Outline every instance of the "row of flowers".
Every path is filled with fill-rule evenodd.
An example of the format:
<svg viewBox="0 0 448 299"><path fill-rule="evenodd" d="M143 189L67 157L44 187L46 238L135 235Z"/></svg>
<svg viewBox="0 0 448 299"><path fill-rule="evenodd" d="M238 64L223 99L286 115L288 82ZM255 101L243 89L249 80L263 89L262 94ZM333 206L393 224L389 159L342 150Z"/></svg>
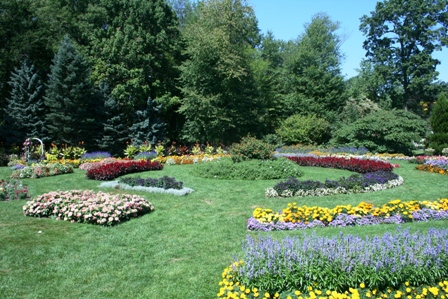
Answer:
<svg viewBox="0 0 448 299"><path fill-rule="evenodd" d="M70 165L58 163L51 163L43 164L45 163L34 164L30 166L19 167L14 170L10 176L10 178L14 179L33 178L38 178L59 175L64 174L73 173L73 167Z"/></svg>
<svg viewBox="0 0 448 299"><path fill-rule="evenodd" d="M415 158L413 162L419 164L416 167L417 170L426 171L440 174L444 175L448 175L448 157L438 156L423 156L425 157L421 157Z"/></svg>
<svg viewBox="0 0 448 299"><path fill-rule="evenodd" d="M368 159L349 158L337 157L324 157L302 156L286 156L287 158L301 166L309 166L342 169L362 173L374 172L382 170L383 171L392 171L394 167L391 163L384 161L380 161Z"/></svg>
<svg viewBox="0 0 448 299"><path fill-rule="evenodd" d="M292 197L325 196L339 194L347 194L373 192L393 188L403 184L403 178L391 172L385 171L376 171L378 172L366 173L361 175L357 174L351 176L347 178L344 177L338 180L327 180L324 182L310 180L302 181L293 177L278 183L272 188L267 188L265 192L265 197Z"/></svg>
<svg viewBox="0 0 448 299"><path fill-rule="evenodd" d="M25 199L30 197L28 187L25 185L19 180L6 180L2 179L1 181L0 179L0 201L15 200Z"/></svg>
<svg viewBox="0 0 448 299"><path fill-rule="evenodd" d="M100 164L93 168L89 169L86 173L88 179L101 180L111 180L118 177L126 174L146 171L157 170L162 170L163 166L161 163L144 160L135 161L129 160L123 160L104 164Z"/></svg>
<svg viewBox="0 0 448 299"><path fill-rule="evenodd" d="M280 298L284 299L325 298L437 298L446 298L448 292L448 229L429 229L427 233L418 232L412 233L399 227L395 233L387 233L382 236L368 237L341 234L333 237L321 237L314 235L286 237L280 240L274 240L271 236L247 237L244 243L242 256L235 256L235 262L223 271L217 298Z"/></svg>
<svg viewBox="0 0 448 299"><path fill-rule="evenodd" d="M36 199L29 201L23 207L24 216L39 217L50 217L59 220L74 222L87 223L108 226L114 225L122 222L148 213L154 210L153 205L143 198L136 195L124 194L115 194L100 192L96 193L90 190L73 190L69 191L58 191L46 193L37 197Z"/></svg>
<svg viewBox="0 0 448 299"><path fill-rule="evenodd" d="M247 229L258 231L288 230L312 228L317 226L322 227L341 227L359 225L371 225L385 223L399 223L415 221L426 221L432 219L448 219L448 197L434 201L419 201L415 200L409 201L393 200L381 206L377 207L370 203L361 202L358 206L345 205L339 205L333 208L327 208L315 206L309 207L305 205L300 207L295 203L289 203L286 208L279 212L275 212L271 209L256 208L253 213L253 217L249 218L247 222Z"/></svg>
<svg viewBox="0 0 448 299"><path fill-rule="evenodd" d="M227 157L231 155L225 154L219 154L211 155L203 154L199 154L198 155L194 155L172 156L159 156L153 160L157 161L163 164L170 165L193 164L199 163L202 162L208 162L215 161L223 157Z"/></svg>

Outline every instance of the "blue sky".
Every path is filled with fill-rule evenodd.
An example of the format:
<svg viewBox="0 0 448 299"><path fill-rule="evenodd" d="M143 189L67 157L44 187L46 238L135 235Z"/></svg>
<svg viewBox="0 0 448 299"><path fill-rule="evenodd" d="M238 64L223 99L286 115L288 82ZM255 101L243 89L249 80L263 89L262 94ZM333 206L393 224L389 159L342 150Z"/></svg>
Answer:
<svg viewBox="0 0 448 299"><path fill-rule="evenodd" d="M270 30L276 39L289 40L296 38L303 33L305 24L311 22L313 16L319 12L323 12L330 16L331 20L339 22L341 28L337 33L341 36L345 37L345 41L342 46L341 49L345 56L345 60L341 63L342 73L346 78L354 77L357 73L355 69L358 69L361 61L365 56L365 51L362 47L365 37L359 29L360 19L364 14L370 16L370 12L374 11L377 1L375 0L248 0L254 11L259 23L259 28L263 34ZM448 83L448 49L436 52L432 55L443 63L436 68L440 72L439 79Z"/></svg>

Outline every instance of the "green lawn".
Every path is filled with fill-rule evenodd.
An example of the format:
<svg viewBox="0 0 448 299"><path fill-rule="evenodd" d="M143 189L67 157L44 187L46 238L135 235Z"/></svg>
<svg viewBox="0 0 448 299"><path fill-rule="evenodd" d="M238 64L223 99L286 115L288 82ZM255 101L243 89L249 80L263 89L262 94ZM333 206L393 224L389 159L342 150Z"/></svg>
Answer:
<svg viewBox="0 0 448 299"><path fill-rule="evenodd" d="M22 208L26 201L0 202L0 298L195 298L216 298L222 271L233 261L233 256L241 252L241 244L247 235L270 234L279 238L289 235L302 235L303 231L259 233L246 231L245 224L256 206L281 210L289 202L295 201L299 205L315 205L330 207L340 204L357 205L361 200L381 204L393 199L412 200L433 200L448 196L448 177L415 170L415 165L404 161L392 161L401 165L395 172L404 178L405 183L401 187L373 193L302 198L264 198L264 192L267 187L272 187L277 181L222 181L198 178L190 174L195 165L183 165L165 166L165 170L135 174L145 177L173 176L187 187L193 188L195 192L184 197L162 194L136 193L148 199L155 207L155 212L110 228L86 224L71 223L49 219L23 217ZM32 196L55 190L88 189L98 190L99 181L86 180L84 171L76 169L75 173L47 178L23 180L29 187ZM314 231L319 235L348 234L372 235L397 230L395 224L368 227L330 228L307 230L306 235ZM302 167L305 174L301 179L335 179L342 176L348 176L351 172L340 170ZM431 227L448 227L448 221L405 224L413 230L426 230ZM9 177L11 170L3 166L0 170L0 179ZM101 189L108 192L119 192L113 189Z"/></svg>

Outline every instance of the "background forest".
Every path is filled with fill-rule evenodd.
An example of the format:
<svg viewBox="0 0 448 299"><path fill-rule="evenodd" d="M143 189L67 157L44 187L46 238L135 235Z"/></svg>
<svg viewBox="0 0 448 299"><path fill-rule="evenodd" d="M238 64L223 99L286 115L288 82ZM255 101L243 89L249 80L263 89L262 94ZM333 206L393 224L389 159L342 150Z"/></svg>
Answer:
<svg viewBox="0 0 448 299"><path fill-rule="evenodd" d="M128 144L159 143L230 145L248 134L275 144L303 144L363 146L372 151L410 153L413 143L424 137L437 154L448 145L448 83L439 81L436 66L441 63L431 55L448 44L448 5L446 0L387 0L378 2L375 10L369 15L360 16L360 29L365 36L364 47L366 54L356 77L345 79L341 74L341 62L344 55L339 49L344 39L336 34L340 25L324 13L318 13L305 25L302 33L294 40L279 40L270 32L261 35L252 6L244 0L43 0L0 0L0 147L11 153L29 137L39 137L48 146L84 146L88 151L103 150L120 156Z"/></svg>

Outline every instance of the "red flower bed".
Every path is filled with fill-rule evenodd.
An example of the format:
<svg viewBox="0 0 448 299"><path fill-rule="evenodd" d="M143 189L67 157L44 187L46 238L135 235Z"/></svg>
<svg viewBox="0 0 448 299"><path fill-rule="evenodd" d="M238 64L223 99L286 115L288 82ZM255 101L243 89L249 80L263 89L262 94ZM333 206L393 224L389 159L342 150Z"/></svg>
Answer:
<svg viewBox="0 0 448 299"><path fill-rule="evenodd" d="M115 178L129 173L133 173L154 170L163 170L163 165L158 162L153 162L145 160L140 160L138 161L119 161L100 165L87 171L87 178L97 180L111 180Z"/></svg>
<svg viewBox="0 0 448 299"><path fill-rule="evenodd" d="M331 168L343 169L361 173L375 172L380 170L385 171L393 171L393 165L388 162L379 161L375 160L364 159L331 157L309 157L291 156L287 156L288 159L302 166L311 166Z"/></svg>

